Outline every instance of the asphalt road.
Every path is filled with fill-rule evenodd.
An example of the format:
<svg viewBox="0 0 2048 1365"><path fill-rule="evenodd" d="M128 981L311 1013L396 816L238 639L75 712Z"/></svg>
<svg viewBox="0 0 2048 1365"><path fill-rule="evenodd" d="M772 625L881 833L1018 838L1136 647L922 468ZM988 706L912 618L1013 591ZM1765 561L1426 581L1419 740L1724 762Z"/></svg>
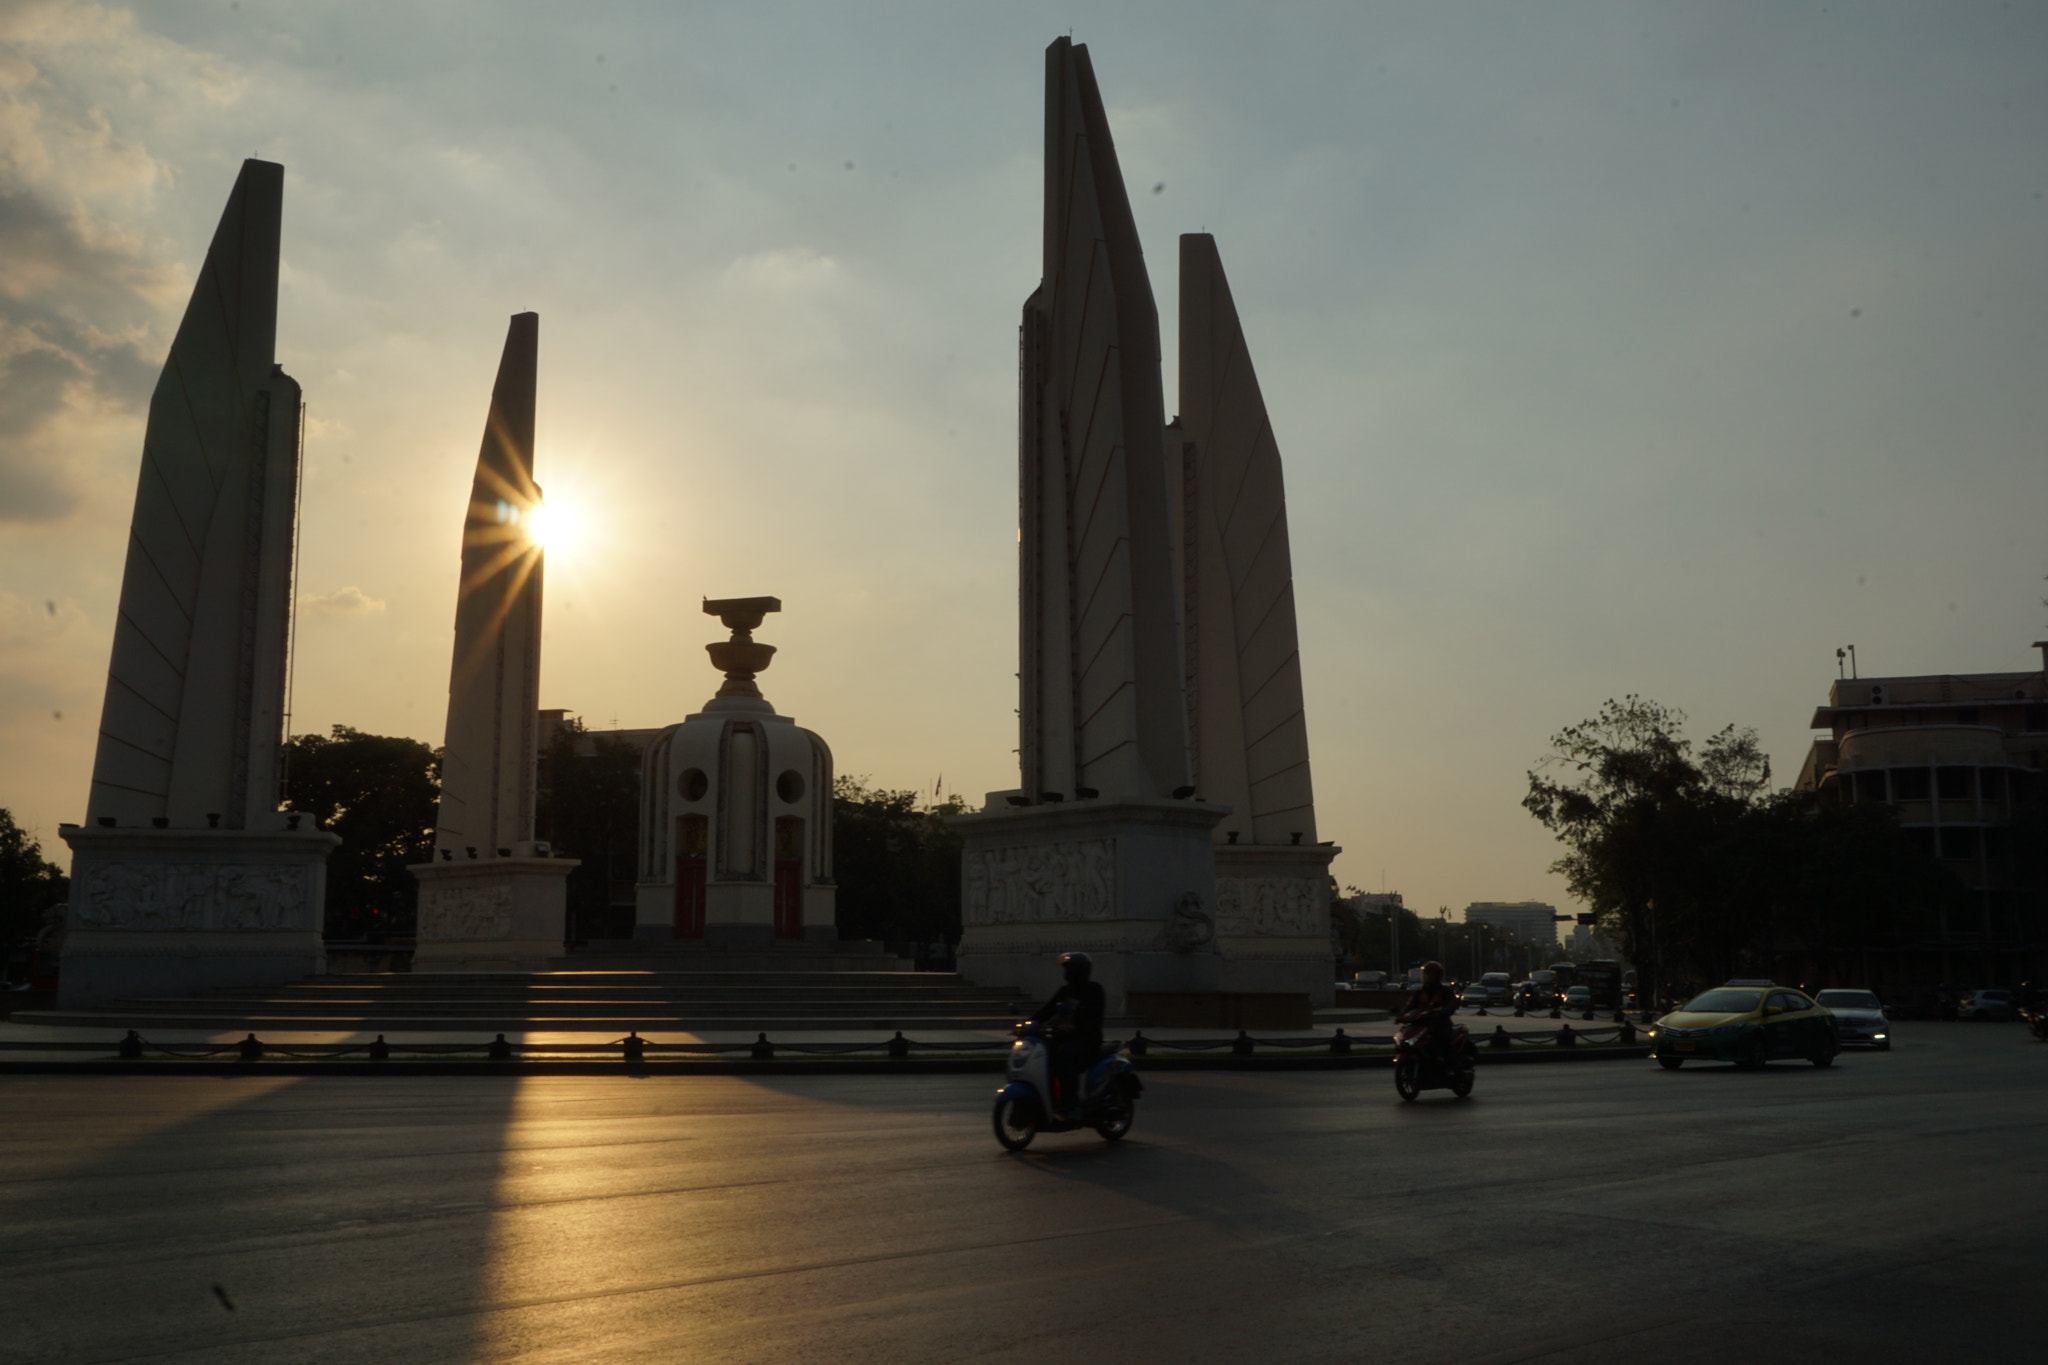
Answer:
<svg viewBox="0 0 2048 1365"><path fill-rule="evenodd" d="M1830 1071L1781 1062L1760 1073L1611 1061L1483 1069L1471 1101L1440 1092L1401 1106L1384 1071L1155 1077L1130 1140L1113 1147L1088 1134L1045 1137L1021 1158L1001 1153L987 1127L993 1083L980 1078L0 1078L0 1360L253 1362L574 1361L1338 1361L1629 1361L1632 1365L2041 1358L2048 1227L2048 1052L2013 1026L1919 1024L1888 1054L1848 1054Z"/></svg>

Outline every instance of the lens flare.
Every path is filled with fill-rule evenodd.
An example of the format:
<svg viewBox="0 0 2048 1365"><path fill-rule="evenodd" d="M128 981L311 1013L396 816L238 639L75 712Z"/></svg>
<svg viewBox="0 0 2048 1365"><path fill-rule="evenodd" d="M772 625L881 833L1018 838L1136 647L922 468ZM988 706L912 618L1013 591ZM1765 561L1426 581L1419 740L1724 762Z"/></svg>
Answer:
<svg viewBox="0 0 2048 1365"><path fill-rule="evenodd" d="M521 524L522 531L530 542L551 551L573 553L580 540L580 522L572 504L556 499L550 500L529 510Z"/></svg>

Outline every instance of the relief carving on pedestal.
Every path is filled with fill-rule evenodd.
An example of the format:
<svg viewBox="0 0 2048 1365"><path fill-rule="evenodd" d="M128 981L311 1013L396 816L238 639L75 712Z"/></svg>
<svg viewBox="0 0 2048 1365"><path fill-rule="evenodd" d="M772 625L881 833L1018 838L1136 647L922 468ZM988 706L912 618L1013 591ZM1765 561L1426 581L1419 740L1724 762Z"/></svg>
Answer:
<svg viewBox="0 0 2048 1365"><path fill-rule="evenodd" d="M1196 893L1188 891L1176 901L1162 928L1162 936L1167 947L1178 953L1187 954L1210 944L1215 936L1215 920Z"/></svg>
<svg viewBox="0 0 2048 1365"><path fill-rule="evenodd" d="M419 942L462 940L503 940L511 937L512 919L512 888L507 885L483 886L447 886L430 884L420 887L417 936Z"/></svg>
<svg viewBox="0 0 2048 1365"><path fill-rule="evenodd" d="M1016 923L1063 922L1110 919L1115 913L1115 877L1112 841L1104 839L974 850L967 855L967 902L964 908L964 924L974 926Z"/></svg>
<svg viewBox="0 0 2048 1365"><path fill-rule="evenodd" d="M312 930L310 877L316 869L284 864L145 864L110 862L91 866L73 900L73 920L78 928L135 931L241 930L249 931Z"/></svg>
<svg viewBox="0 0 2048 1365"><path fill-rule="evenodd" d="M1227 936L1299 935L1327 933L1327 926L1319 923L1320 903L1315 882L1297 877L1219 877L1217 883L1217 932Z"/></svg>

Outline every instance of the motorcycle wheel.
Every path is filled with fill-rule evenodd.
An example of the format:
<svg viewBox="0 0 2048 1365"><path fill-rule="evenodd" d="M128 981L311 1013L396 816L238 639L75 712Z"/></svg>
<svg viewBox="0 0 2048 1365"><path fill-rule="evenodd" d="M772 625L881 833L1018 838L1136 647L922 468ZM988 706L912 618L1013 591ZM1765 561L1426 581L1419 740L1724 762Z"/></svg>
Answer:
<svg viewBox="0 0 2048 1365"><path fill-rule="evenodd" d="M1657 1059L1660 1066L1665 1069L1675 1071L1681 1067L1683 1059L1674 1057L1663 1057Z"/></svg>
<svg viewBox="0 0 2048 1365"><path fill-rule="evenodd" d="M1451 1089L1454 1095L1459 1098L1468 1097L1473 1089L1476 1067L1468 1060L1462 1065L1454 1065L1452 1072Z"/></svg>
<svg viewBox="0 0 2048 1365"><path fill-rule="evenodd" d="M1418 1097L1420 1090L1417 1062L1412 1058L1403 1058L1396 1061L1394 1078L1397 1091L1404 1102L1413 1102Z"/></svg>
<svg viewBox="0 0 2048 1365"><path fill-rule="evenodd" d="M1106 1117L1093 1126L1103 1139L1113 1142L1122 1140L1129 1132L1134 1120L1134 1107L1127 1102L1121 1103L1115 1113Z"/></svg>
<svg viewBox="0 0 2048 1365"><path fill-rule="evenodd" d="M997 1100L992 1117L992 1124L997 1141L1008 1151L1023 1151L1036 1136L1039 1124L1035 1120L1027 1122L1021 1119L1020 1107L1012 1098L1004 1097Z"/></svg>

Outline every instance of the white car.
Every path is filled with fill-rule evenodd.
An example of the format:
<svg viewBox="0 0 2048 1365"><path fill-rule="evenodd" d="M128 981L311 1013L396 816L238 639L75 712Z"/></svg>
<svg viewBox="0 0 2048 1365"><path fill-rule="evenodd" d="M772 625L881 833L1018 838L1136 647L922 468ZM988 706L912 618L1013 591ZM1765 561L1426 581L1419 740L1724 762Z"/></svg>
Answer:
<svg viewBox="0 0 2048 1365"><path fill-rule="evenodd" d="M1841 1046L1869 1046L1879 1050L1889 1050L1891 1046L1891 1029L1880 1000L1872 991L1851 989L1827 989L1817 993L1816 1002L1834 1015L1838 1040Z"/></svg>

